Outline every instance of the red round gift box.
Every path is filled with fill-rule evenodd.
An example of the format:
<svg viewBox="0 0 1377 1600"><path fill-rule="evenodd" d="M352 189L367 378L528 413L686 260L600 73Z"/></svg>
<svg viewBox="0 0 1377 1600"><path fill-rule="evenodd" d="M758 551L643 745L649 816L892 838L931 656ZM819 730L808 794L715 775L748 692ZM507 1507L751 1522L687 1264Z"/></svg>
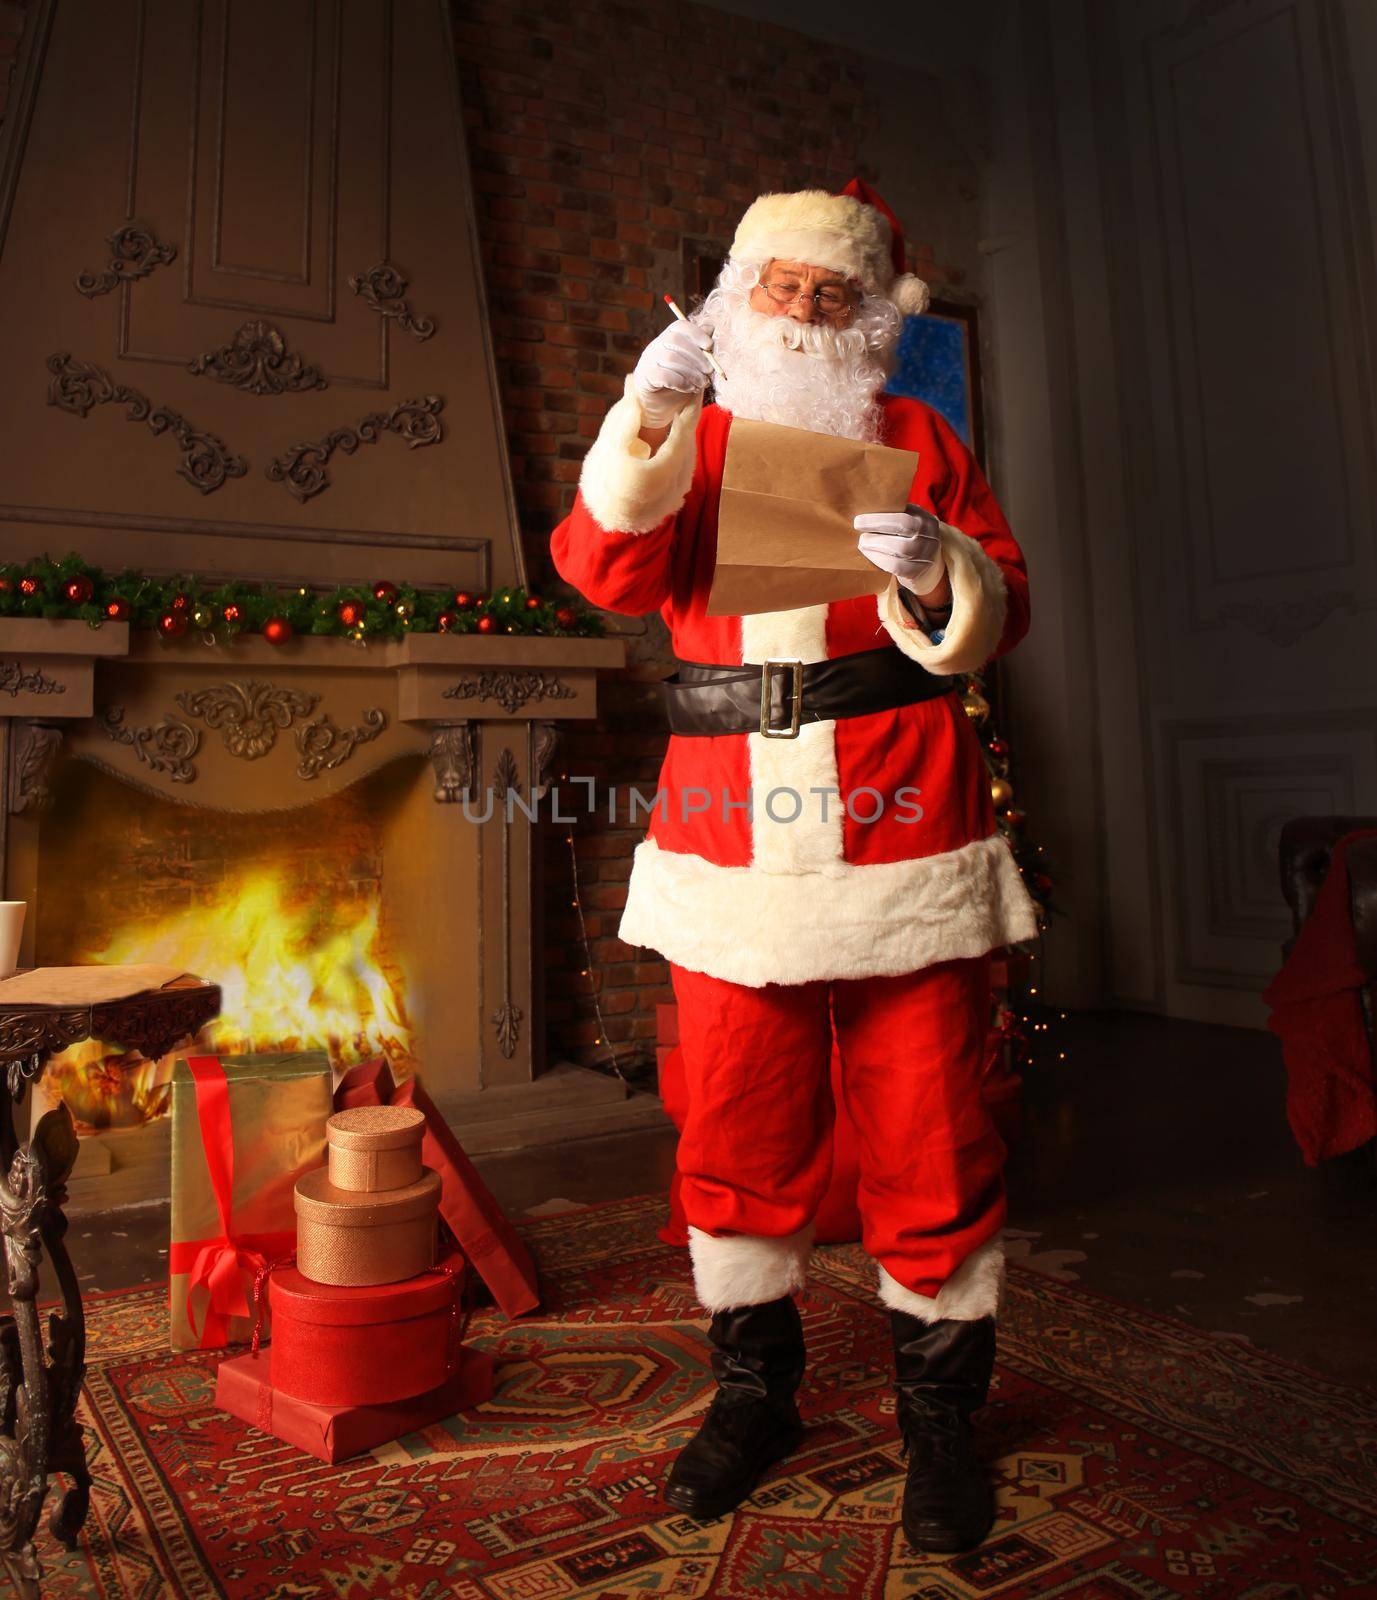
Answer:
<svg viewBox="0 0 1377 1600"><path fill-rule="evenodd" d="M443 1384L458 1365L459 1295L464 1263L458 1254L444 1261L454 1275L436 1269L399 1283L362 1287L324 1286L306 1278L294 1267L275 1268L268 1277L271 1316L270 1383L278 1392L304 1402L328 1406L376 1405L411 1398Z"/></svg>

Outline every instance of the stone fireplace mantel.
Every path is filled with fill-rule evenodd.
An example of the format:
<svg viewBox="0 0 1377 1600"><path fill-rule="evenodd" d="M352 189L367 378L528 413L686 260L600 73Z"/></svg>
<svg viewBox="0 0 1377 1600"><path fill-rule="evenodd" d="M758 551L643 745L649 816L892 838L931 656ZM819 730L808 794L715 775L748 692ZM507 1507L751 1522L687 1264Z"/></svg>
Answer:
<svg viewBox="0 0 1377 1600"><path fill-rule="evenodd" d="M122 625L0 618L0 763L6 801L0 816L4 895L31 905L20 964L53 962L51 931L56 908L44 904L43 851L80 849L80 841L55 838L51 802L57 763L73 762L191 811L228 814L230 831L261 828L267 815L306 808L392 767L383 877L388 914L407 925L427 1043L423 1071L438 1101L472 1121L487 1094L509 1119L530 1121L512 1095L543 1072L539 856L529 812L549 784L560 722L596 716L598 672L622 665L625 645L617 638L422 635L361 645L337 638L297 638L280 647L252 635L222 646L187 638L170 643ZM573 1112L569 1087L552 1097L546 1088L539 1099Z"/></svg>

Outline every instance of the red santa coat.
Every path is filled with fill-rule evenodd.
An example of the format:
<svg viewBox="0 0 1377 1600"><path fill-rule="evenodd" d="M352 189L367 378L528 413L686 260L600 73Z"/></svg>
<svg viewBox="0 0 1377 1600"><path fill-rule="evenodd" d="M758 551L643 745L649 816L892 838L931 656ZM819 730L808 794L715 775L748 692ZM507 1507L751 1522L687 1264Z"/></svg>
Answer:
<svg viewBox="0 0 1377 1600"><path fill-rule="evenodd" d="M1009 847L997 831L981 745L956 693L893 710L803 725L794 740L759 735L670 736L646 839L636 849L619 936L688 968L748 986L903 973L1036 936L1036 912ZM1029 627L1028 584L1023 556L973 457L940 414L916 400L882 396L883 442L919 453L910 500L936 513L953 593L953 611L940 644L909 623L894 579L881 594L782 612L730 618L705 614L715 560L718 509L731 415L716 406L686 408L653 458L640 437L640 411L628 379L626 396L612 407L585 461L575 506L551 537L555 569L595 606L639 616L659 609L680 660L732 666L774 659L815 662L888 645L940 675L971 672L1015 646Z"/></svg>

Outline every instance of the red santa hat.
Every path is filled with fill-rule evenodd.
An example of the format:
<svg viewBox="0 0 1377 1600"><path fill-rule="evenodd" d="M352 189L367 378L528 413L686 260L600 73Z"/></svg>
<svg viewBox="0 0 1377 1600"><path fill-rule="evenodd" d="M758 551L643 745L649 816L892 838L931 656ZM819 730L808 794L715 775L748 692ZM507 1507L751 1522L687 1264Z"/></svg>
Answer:
<svg viewBox="0 0 1377 1600"><path fill-rule="evenodd" d="M729 253L734 261L762 263L772 259L785 259L832 269L859 281L867 293L890 299L906 316L923 312L930 301L927 283L906 271L904 235L896 217L878 193L862 180L852 179L838 195L819 189L761 195L748 207L739 224Z"/></svg>

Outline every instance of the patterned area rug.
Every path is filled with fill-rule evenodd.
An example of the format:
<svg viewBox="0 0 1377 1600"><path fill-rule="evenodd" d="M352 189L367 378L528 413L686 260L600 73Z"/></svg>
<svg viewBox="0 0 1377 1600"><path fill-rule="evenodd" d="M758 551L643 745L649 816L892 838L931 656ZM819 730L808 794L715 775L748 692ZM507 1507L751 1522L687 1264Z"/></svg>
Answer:
<svg viewBox="0 0 1377 1600"><path fill-rule="evenodd" d="M498 1356L498 1391L485 1407L351 1462L327 1467L214 1410L215 1355L167 1351L164 1295L156 1289L98 1299L90 1306L91 1368L84 1419L92 1430L94 1500L84 1548L69 1556L41 1534L46 1597L222 1596L258 1600L564 1600L657 1595L747 1600L1074 1596L1079 1600L1166 1600L1179 1595L1258 1600L1377 1594L1377 1396L1336 1385L1248 1348L1012 1268L994 1393L979 1432L998 1486L999 1524L982 1549L955 1557L911 1557L896 1526L900 1471L887 1371L887 1320L872 1291L872 1267L858 1246L819 1248L802 1308L810 1349L805 1446L734 1516L699 1525L660 1505L657 1486L711 1395L701 1317L689 1288L686 1253L659 1243L660 1198L618 1202L523 1223L549 1291L544 1315L512 1325L490 1310L475 1317L474 1339Z"/></svg>

